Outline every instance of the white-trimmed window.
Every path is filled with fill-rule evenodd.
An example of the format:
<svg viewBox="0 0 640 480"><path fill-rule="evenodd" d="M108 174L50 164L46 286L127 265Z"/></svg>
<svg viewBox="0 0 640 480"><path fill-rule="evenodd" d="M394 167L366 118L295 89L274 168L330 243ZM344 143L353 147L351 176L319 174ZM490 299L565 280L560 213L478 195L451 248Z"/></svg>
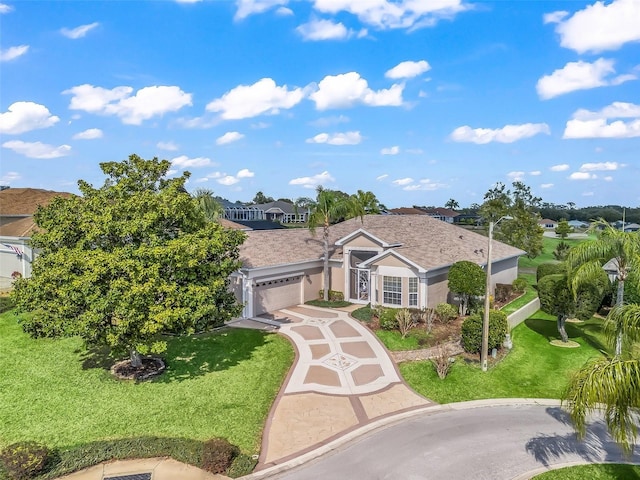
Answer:
<svg viewBox="0 0 640 480"><path fill-rule="evenodd" d="M401 305L402 301L402 281L401 277L387 276L383 276L383 303L393 305Z"/></svg>
<svg viewBox="0 0 640 480"><path fill-rule="evenodd" d="M409 307L418 307L418 277L409 277L409 282L408 286L409 290Z"/></svg>

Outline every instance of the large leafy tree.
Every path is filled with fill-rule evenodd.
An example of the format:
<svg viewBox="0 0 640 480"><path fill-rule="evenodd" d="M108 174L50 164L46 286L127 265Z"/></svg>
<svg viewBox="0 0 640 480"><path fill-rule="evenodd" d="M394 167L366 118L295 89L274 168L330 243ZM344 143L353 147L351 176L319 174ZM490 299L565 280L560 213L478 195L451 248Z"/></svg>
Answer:
<svg viewBox="0 0 640 480"><path fill-rule="evenodd" d="M561 219L558 224L558 225L555 229L555 233L563 239L567 238L569 234L573 232L573 228L569 225L567 220L565 219Z"/></svg>
<svg viewBox="0 0 640 480"><path fill-rule="evenodd" d="M317 195L315 200L310 206L310 213L308 221L308 227L313 234L318 227L322 228L323 250L323 297L326 302L329 298L329 244L330 226L334 223L352 215L353 209L350 201L350 197L340 192L324 188L320 186L316 189Z"/></svg>
<svg viewBox="0 0 640 480"><path fill-rule="evenodd" d="M635 349L640 338L640 304L623 304L613 308L605 322L605 330L610 332L609 339L617 344L618 332L624 331L624 341L621 353L609 358L595 360L584 367L575 375L563 397L563 401L568 407L578 433L583 437L586 430L586 422L589 414L595 411L603 411L610 435L629 453L635 442L640 426L640 362Z"/></svg>
<svg viewBox="0 0 640 480"><path fill-rule="evenodd" d="M510 220L503 220L495 235L496 239L500 240L522 250L526 251L528 257L533 258L539 255L542 251L543 230L538 223L540 217L536 210L541 201L540 197L535 197L528 186L518 181L512 183L513 191L506 188L504 184L498 183L484 195L484 202L479 211L480 215L485 222L496 222L504 216L509 216Z"/></svg>
<svg viewBox="0 0 640 480"><path fill-rule="evenodd" d="M444 207L452 210L456 210L459 208L459 204L455 199L451 198L445 203Z"/></svg>
<svg viewBox="0 0 640 480"><path fill-rule="evenodd" d="M448 275L448 284L449 290L459 295L461 299L460 311L463 315L467 313L470 297L479 296L484 294L486 278L486 272L478 265L469 261L460 261L453 264L449 270Z"/></svg>
<svg viewBox="0 0 640 480"><path fill-rule="evenodd" d="M640 234L633 232L625 232L617 230L603 220L599 220L592 225L591 230L597 233L596 239L580 243L571 249L567 257L567 261L571 274L574 291L581 285L593 282L605 263L610 262L615 267L617 284L616 301L616 306L622 306L624 302L625 283L631 277L635 279L640 278ZM615 354L620 355L622 351L623 332L619 331L616 342Z"/></svg>
<svg viewBox="0 0 640 480"><path fill-rule="evenodd" d="M171 164L165 160L146 160L132 154L126 161L102 163L101 168L107 178L101 188L95 188L85 181L79 180L80 196L56 200L36 213L35 220L41 231L33 236L33 245L42 252L33 262L33 277L16 282L14 297L20 309L34 313L23 322L23 329L35 336L79 335L90 345L106 345L116 354L128 352L133 366L141 366L140 354L161 353L167 347L160 335L166 332L189 333L219 325L240 313L241 309L228 287L229 275L240 267L238 248L245 238L242 232L225 229L215 222L207 222L202 210L184 188L188 173L173 179L164 178Z"/></svg>

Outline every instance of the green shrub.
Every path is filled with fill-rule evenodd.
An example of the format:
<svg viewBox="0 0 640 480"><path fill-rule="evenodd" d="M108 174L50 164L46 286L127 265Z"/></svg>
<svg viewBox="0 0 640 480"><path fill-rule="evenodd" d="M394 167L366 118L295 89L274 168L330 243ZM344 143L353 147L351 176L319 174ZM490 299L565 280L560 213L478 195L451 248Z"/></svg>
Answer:
<svg viewBox="0 0 640 480"><path fill-rule="evenodd" d="M236 478L244 476L250 474L254 469L257 462L253 457L245 454L241 453L235 457L231 465L227 471L226 475L232 478Z"/></svg>
<svg viewBox="0 0 640 480"><path fill-rule="evenodd" d="M231 466L235 457L241 452L237 446L233 445L225 438L214 438L204 442L203 448L202 469L203 469L214 474L224 474Z"/></svg>
<svg viewBox="0 0 640 480"><path fill-rule="evenodd" d="M34 477L43 471L49 461L53 456L53 452L44 445L33 442L18 442L8 446L0 452L0 460L4 469L8 474L10 479L19 480L26 480Z"/></svg>
<svg viewBox="0 0 640 480"><path fill-rule="evenodd" d="M505 284L497 283L495 286L495 301L503 302L509 299L514 290L514 286L510 284Z"/></svg>
<svg viewBox="0 0 640 480"><path fill-rule="evenodd" d="M396 330L400 327L396 318L397 309L389 308L383 308L379 315L379 320L380 328L387 330Z"/></svg>
<svg viewBox="0 0 640 480"><path fill-rule="evenodd" d="M351 312L351 316L361 321L366 322L371 322L373 315L374 310L372 308L370 304L367 305Z"/></svg>
<svg viewBox="0 0 640 480"><path fill-rule="evenodd" d="M481 351L482 345L482 334L483 312L469 316L463 323L461 329L461 342L465 351L469 353L477 353ZM500 348L508 331L508 325L506 313L499 310L491 310L489 314L489 325L488 348L489 351L494 348Z"/></svg>
<svg viewBox="0 0 640 480"><path fill-rule="evenodd" d="M328 308L338 308L345 307L351 305L351 303L347 301L341 300L343 301L336 301L328 300L330 301L319 300L311 300L304 303L306 304L319 307Z"/></svg>
<svg viewBox="0 0 640 480"><path fill-rule="evenodd" d="M457 318L458 314L458 309L454 306L447 303L441 303L436 306L436 312L441 323L447 324Z"/></svg>
<svg viewBox="0 0 640 480"><path fill-rule="evenodd" d="M0 313L2 313L11 309L14 308L15 304L14 300L11 297L7 296L4 296L0 297Z"/></svg>
<svg viewBox="0 0 640 480"><path fill-rule="evenodd" d="M566 265L563 263L544 263L539 265L536 272L536 281L539 282L544 276L554 274L562 274L566 272Z"/></svg>
<svg viewBox="0 0 640 480"><path fill-rule="evenodd" d="M342 292L338 291L330 290L329 292L328 299L329 301L334 302L344 301L344 295ZM322 289L320 290L319 291L319 299L324 299L324 290Z"/></svg>
<svg viewBox="0 0 640 480"><path fill-rule="evenodd" d="M528 284L528 282L523 278L516 278L512 283L513 291L517 293L524 293L527 288Z"/></svg>

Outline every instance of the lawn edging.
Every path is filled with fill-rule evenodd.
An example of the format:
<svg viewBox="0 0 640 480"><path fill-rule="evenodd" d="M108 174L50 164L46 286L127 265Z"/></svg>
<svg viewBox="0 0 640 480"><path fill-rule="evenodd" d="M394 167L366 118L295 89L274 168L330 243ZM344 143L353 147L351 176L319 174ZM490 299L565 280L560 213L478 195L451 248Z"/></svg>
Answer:
<svg viewBox="0 0 640 480"><path fill-rule="evenodd" d="M509 315L508 315L507 319L509 324L510 329L512 329L521 323L532 315L540 309L540 302L539 298L535 298L535 299Z"/></svg>

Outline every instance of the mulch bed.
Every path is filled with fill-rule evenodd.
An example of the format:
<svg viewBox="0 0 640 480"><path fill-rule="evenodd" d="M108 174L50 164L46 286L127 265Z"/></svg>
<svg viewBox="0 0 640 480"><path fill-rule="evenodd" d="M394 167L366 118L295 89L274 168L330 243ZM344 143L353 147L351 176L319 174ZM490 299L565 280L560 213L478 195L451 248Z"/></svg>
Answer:
<svg viewBox="0 0 640 480"><path fill-rule="evenodd" d="M155 357L146 357L142 359L142 366L137 368L132 366L130 360L125 360L118 362L111 367L111 373L119 379L126 380L144 381L162 373L165 370L166 366L162 359Z"/></svg>

